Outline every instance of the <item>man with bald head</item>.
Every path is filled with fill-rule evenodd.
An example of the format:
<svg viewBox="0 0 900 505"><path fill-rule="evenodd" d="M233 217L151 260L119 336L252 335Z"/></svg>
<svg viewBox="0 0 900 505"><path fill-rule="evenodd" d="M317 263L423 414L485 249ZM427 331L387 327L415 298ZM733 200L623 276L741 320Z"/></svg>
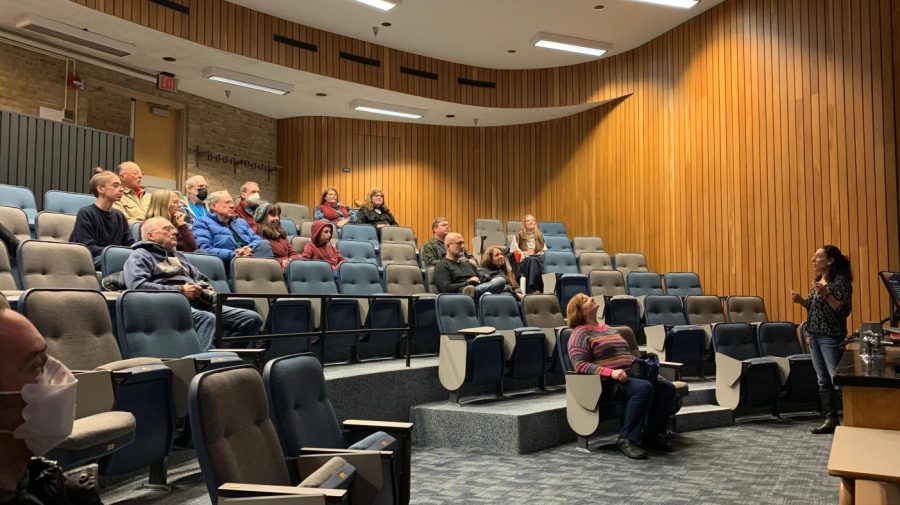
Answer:
<svg viewBox="0 0 900 505"><path fill-rule="evenodd" d="M436 263L434 269L434 282L440 293L462 293L476 298L487 292L494 293L501 293L504 289L507 281L502 276L496 277L488 282L482 283L473 265L467 261L460 261L465 256L465 242L462 235L452 232L446 235L444 241L446 256Z"/></svg>
<svg viewBox="0 0 900 505"><path fill-rule="evenodd" d="M113 206L125 215L129 225L145 220L146 212L149 206L150 194L144 191L141 185L143 175L139 165L131 161L127 161L118 165L117 172L122 184L123 194L121 199Z"/></svg>

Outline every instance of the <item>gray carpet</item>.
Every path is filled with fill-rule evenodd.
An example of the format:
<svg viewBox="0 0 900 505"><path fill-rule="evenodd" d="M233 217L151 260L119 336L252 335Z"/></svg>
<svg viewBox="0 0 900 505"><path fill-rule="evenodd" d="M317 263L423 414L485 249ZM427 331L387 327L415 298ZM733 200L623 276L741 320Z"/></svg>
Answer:
<svg viewBox="0 0 900 505"><path fill-rule="evenodd" d="M676 453L654 455L646 461L630 461L611 446L605 446L611 439L598 439L591 455L575 451L572 444L521 456L505 456L438 448L415 447L413 453L412 503L424 505L439 504L663 504L667 505L734 504L812 504L837 503L838 480L827 476L826 467L831 444L831 436L811 436L808 431L817 421L804 419L784 422L749 422L726 428L698 431L673 436L673 443L679 448ZM135 489L138 483L129 483L105 492L104 503L169 505L180 504L209 504L203 481L194 463L175 469L173 479L178 488L174 493L163 494Z"/></svg>

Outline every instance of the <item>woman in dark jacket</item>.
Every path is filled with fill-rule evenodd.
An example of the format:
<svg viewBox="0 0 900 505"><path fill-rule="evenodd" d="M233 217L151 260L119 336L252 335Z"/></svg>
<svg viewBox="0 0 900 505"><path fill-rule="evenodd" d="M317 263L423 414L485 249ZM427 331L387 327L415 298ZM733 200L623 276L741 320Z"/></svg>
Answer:
<svg viewBox="0 0 900 505"><path fill-rule="evenodd" d="M524 295L516 280L514 275L508 267L505 256L500 248L496 246L490 246L483 254L480 267L477 272L480 278L481 283L485 283L497 278L502 278L506 281L506 285L504 289L505 293L513 294L519 300L523 299Z"/></svg>
<svg viewBox="0 0 900 505"><path fill-rule="evenodd" d="M835 428L839 424L838 413L841 392L834 386L832 379L842 356L842 344L847 334L846 321L852 309L852 271L849 259L835 245L826 245L816 251L812 259L815 277L806 300L797 292L791 292L792 300L806 308L808 312L806 329L809 336L810 349L818 380L820 398L826 415L825 422L820 426L811 430L813 434L833 433Z"/></svg>
<svg viewBox="0 0 900 505"><path fill-rule="evenodd" d="M379 237L381 228L388 226L396 226L397 224L389 209L385 205L383 191L377 187L373 187L367 194L365 204L357 211L357 223L362 224L370 224L376 227Z"/></svg>
<svg viewBox="0 0 900 505"><path fill-rule="evenodd" d="M275 259L280 262L283 272L287 267L288 263L292 260L301 258L300 254L295 251L287 239L287 233L280 224L281 209L279 205L266 202L260 202L254 212L253 216L256 233L270 243Z"/></svg>

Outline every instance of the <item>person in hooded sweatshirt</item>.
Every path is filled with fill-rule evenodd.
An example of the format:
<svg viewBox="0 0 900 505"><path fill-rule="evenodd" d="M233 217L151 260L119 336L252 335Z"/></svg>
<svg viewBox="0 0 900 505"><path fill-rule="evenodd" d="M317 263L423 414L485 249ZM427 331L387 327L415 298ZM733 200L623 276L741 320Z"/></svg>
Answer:
<svg viewBox="0 0 900 505"><path fill-rule="evenodd" d="M176 249L177 239L177 230L173 224L164 218L155 217L146 220L141 228L141 240L132 246L133 251L124 265L125 283L128 289L180 291L190 300L194 327L199 338L202 350L206 351L212 347L214 339L216 322L213 311L215 294L207 278ZM253 336L258 334L263 321L255 311L225 306L222 312L222 321L226 336Z"/></svg>
<svg viewBox="0 0 900 505"><path fill-rule="evenodd" d="M346 260L331 243L331 239L334 233L334 225L324 220L317 220L312 225L311 234L314 238L304 246L301 257L307 260L320 260L325 261L331 264L333 270L336 270L340 264Z"/></svg>
<svg viewBox="0 0 900 505"><path fill-rule="evenodd" d="M281 217L281 207L277 204L273 204L260 201L253 215L256 233L270 243L274 257L281 264L283 272L287 267L288 263L292 260L302 258L293 248L291 244L287 239L287 233L280 223Z"/></svg>

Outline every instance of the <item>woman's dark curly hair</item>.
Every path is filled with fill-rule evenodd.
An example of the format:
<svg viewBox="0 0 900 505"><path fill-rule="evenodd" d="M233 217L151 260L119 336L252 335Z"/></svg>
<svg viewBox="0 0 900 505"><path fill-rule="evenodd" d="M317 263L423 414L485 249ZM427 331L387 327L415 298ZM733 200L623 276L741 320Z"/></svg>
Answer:
<svg viewBox="0 0 900 505"><path fill-rule="evenodd" d="M837 275L845 275L851 283L853 279L851 264L848 256L844 255L837 246L828 244L821 247L827 258L832 261L826 280L827 282L831 282Z"/></svg>

